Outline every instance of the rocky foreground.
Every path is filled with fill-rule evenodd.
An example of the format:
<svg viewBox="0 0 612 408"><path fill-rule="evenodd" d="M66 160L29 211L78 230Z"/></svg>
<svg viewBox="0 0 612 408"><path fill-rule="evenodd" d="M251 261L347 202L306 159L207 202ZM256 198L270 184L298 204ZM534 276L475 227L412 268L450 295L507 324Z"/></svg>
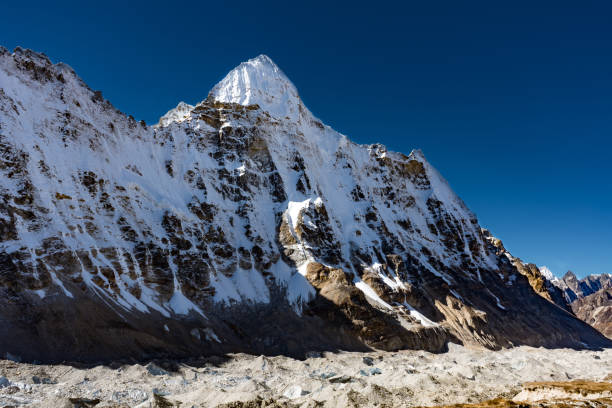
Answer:
<svg viewBox="0 0 612 408"><path fill-rule="evenodd" d="M475 406L611 406L612 384L607 381L612 370L612 350L595 351L553 350L520 347L499 351L478 350L451 345L451 351L436 355L425 351L373 352L313 353L304 361L283 357L254 356L242 354L183 362L155 361L144 364L130 363L115 363L107 366L81 367L74 365L32 365L5 360L0 362L0 407L19 406L46 407L347 407L402 407L468 404ZM570 404L567 399L591 399ZM541 405L541 399L547 400L549 405Z"/></svg>

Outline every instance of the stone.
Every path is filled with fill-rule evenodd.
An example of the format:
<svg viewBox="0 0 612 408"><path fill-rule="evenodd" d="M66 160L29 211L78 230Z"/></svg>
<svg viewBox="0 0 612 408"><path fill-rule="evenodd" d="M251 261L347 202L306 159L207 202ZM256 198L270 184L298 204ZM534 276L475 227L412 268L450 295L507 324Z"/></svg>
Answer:
<svg viewBox="0 0 612 408"><path fill-rule="evenodd" d="M382 374L382 371L378 368L374 367L376 368L370 368L369 370L369 374L371 375L375 375Z"/></svg>
<svg viewBox="0 0 612 408"><path fill-rule="evenodd" d="M336 376L328 379L329 382L332 383L348 383L353 381L353 378L349 376L345 375L341 376Z"/></svg>
<svg viewBox="0 0 612 408"><path fill-rule="evenodd" d="M11 382L5 377L4 376L0 376L0 388L2 388L10 386Z"/></svg>
<svg viewBox="0 0 612 408"><path fill-rule="evenodd" d="M364 364L368 366L372 366L374 364L374 360L370 357L363 357L362 361L363 361Z"/></svg>
<svg viewBox="0 0 612 408"><path fill-rule="evenodd" d="M168 372L160 367L153 363L149 363L146 367L147 370L150 374L155 376L168 375Z"/></svg>
<svg viewBox="0 0 612 408"><path fill-rule="evenodd" d="M297 385L293 385L293 386L288 387L283 394L283 396L289 399L295 399L308 394L309 392L305 390L303 390L301 386Z"/></svg>

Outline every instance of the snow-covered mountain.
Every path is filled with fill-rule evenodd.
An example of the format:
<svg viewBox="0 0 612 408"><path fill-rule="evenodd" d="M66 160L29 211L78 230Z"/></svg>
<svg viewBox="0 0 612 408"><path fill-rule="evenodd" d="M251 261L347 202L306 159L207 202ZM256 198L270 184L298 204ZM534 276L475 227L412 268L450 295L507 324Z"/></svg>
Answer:
<svg viewBox="0 0 612 408"><path fill-rule="evenodd" d="M18 48L13 52L0 48L0 315L0 352L32 359L104 359L130 356L187 355L240 351L297 354L316 349L409 348L440 350L450 341L496 348L519 344L551 346L598 346L609 344L599 333L533 291L526 276L483 234L476 218L418 149L406 155L389 151L382 145L359 146L321 122L304 106L294 85L267 56L260 56L237 66L196 106L181 103L151 128L118 111L99 92L89 89L66 64L52 64L45 55Z"/></svg>
<svg viewBox="0 0 612 408"><path fill-rule="evenodd" d="M543 277L552 282L556 280L557 279L552 272L547 266L542 266L538 268Z"/></svg>

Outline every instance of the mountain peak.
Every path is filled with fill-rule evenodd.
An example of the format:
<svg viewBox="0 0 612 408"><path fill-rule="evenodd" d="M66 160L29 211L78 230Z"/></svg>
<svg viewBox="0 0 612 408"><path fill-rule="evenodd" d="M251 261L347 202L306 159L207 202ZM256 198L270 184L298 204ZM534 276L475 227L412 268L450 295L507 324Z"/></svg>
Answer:
<svg viewBox="0 0 612 408"><path fill-rule="evenodd" d="M300 99L297 90L293 84L273 61L267 56L262 54L239 65L227 74L212 90L209 96L216 101L228 103L236 103L242 105L258 105L274 117L281 118L287 117L297 119L299 112Z"/></svg>
<svg viewBox="0 0 612 408"><path fill-rule="evenodd" d="M158 125L166 126L173 122L180 122L186 119L194 108L193 106L181 101L177 106L169 111L164 115L160 119Z"/></svg>
<svg viewBox="0 0 612 408"><path fill-rule="evenodd" d="M262 67L267 67L277 71L281 71L280 70L277 65L273 62L271 58L264 54L261 54L256 57L249 60L245 63L249 63L259 65Z"/></svg>
<svg viewBox="0 0 612 408"><path fill-rule="evenodd" d="M550 269L546 266L542 266L538 268L540 272L547 280L551 281L555 279L555 276Z"/></svg>
<svg viewBox="0 0 612 408"><path fill-rule="evenodd" d="M570 279L573 280L577 280L577 278L575 274L570 270L568 270L564 275L562 279L566 281L566 280Z"/></svg>

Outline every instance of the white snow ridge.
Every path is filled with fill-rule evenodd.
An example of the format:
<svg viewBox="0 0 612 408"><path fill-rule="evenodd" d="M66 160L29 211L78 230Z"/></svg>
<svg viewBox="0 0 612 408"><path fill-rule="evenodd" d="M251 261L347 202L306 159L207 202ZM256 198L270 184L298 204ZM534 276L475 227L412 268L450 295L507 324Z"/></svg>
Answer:
<svg viewBox="0 0 612 408"><path fill-rule="evenodd" d="M299 114L300 99L296 88L275 63L267 55L261 55L241 64L230 72L227 76L214 87L210 93L214 100L221 102L234 103L241 105L257 105L274 117L280 119L289 118L295 121Z"/></svg>

